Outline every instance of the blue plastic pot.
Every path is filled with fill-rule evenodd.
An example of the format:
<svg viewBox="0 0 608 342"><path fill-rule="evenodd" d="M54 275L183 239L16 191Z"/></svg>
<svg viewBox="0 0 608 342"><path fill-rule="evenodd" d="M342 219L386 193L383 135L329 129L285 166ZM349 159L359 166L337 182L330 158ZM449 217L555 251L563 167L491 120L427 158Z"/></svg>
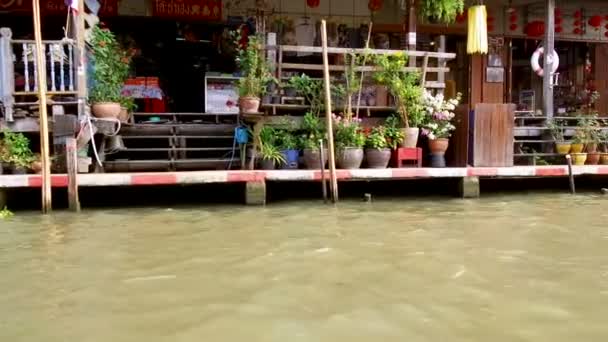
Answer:
<svg viewBox="0 0 608 342"><path fill-rule="evenodd" d="M285 163L280 167L283 169L298 169L299 155L299 150L284 150L280 153L282 153L285 160Z"/></svg>

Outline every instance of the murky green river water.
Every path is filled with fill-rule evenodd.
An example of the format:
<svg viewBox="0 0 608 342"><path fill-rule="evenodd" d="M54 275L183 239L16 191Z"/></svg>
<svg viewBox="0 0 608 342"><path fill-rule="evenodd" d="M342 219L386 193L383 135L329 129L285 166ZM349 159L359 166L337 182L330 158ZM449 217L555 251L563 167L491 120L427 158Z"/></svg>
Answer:
<svg viewBox="0 0 608 342"><path fill-rule="evenodd" d="M146 209L107 211L88 211L77 217L62 213L48 218L26 213L0 224L0 341L104 341L458 341L608 341L608 198L589 196L544 196L493 197L477 201L447 200L356 202L343 203L335 209L309 203L276 204L266 208L226 207L165 210Z"/></svg>

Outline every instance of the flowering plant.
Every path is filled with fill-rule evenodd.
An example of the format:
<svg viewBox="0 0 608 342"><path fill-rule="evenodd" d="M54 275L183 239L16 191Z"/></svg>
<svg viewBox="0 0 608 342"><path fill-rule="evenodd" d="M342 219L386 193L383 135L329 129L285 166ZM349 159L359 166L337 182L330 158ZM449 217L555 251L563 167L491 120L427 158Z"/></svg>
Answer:
<svg viewBox="0 0 608 342"><path fill-rule="evenodd" d="M444 138L448 138L451 136L451 132L456 128L451 122L455 116L454 112L461 99L461 95L459 92L456 98L445 100L443 94L438 94L434 96L426 90L423 95L423 104L427 117L427 122L423 125L422 134L426 136L431 140Z"/></svg>
<svg viewBox="0 0 608 342"><path fill-rule="evenodd" d="M336 144L339 149L350 147L351 148L362 148L365 144L366 138L360 124L361 124L361 119L355 118L351 118L349 119L334 115L333 117L336 128L335 129L335 138Z"/></svg>
<svg viewBox="0 0 608 342"><path fill-rule="evenodd" d="M115 36L111 31L106 28L102 28L95 26L92 30L92 37L89 43L89 47L92 52L94 66L94 70L92 76L94 83L90 93L91 102L120 102L121 98L121 91L125 81L128 76L132 55L126 51L122 49Z"/></svg>

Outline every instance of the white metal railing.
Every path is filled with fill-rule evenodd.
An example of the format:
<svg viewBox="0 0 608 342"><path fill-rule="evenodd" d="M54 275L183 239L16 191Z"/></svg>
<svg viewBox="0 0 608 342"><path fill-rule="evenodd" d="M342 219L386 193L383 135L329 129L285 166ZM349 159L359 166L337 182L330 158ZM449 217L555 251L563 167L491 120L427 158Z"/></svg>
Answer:
<svg viewBox="0 0 608 342"><path fill-rule="evenodd" d="M12 31L8 28L0 28L0 100L6 121L13 121L13 113L15 105L30 104L26 102L19 102L15 98L37 95L38 87L37 62L35 44L35 40L18 40L12 39ZM75 54L76 48L74 40L70 39L43 41L43 49L47 79L47 94L52 95L77 96L75 76Z"/></svg>

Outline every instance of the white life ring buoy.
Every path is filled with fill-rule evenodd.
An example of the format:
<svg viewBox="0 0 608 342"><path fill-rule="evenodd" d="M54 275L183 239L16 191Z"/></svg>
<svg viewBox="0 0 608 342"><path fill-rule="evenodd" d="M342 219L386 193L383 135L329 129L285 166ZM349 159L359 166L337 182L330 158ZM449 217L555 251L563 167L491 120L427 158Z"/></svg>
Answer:
<svg viewBox="0 0 608 342"><path fill-rule="evenodd" d="M544 76L544 72L543 68L539 65L540 58L544 53L544 47L539 47L533 54L531 58L531 65L534 72L539 76ZM552 69L551 74L554 74L557 70L559 66L559 56L555 50L553 50L550 58L552 58Z"/></svg>

